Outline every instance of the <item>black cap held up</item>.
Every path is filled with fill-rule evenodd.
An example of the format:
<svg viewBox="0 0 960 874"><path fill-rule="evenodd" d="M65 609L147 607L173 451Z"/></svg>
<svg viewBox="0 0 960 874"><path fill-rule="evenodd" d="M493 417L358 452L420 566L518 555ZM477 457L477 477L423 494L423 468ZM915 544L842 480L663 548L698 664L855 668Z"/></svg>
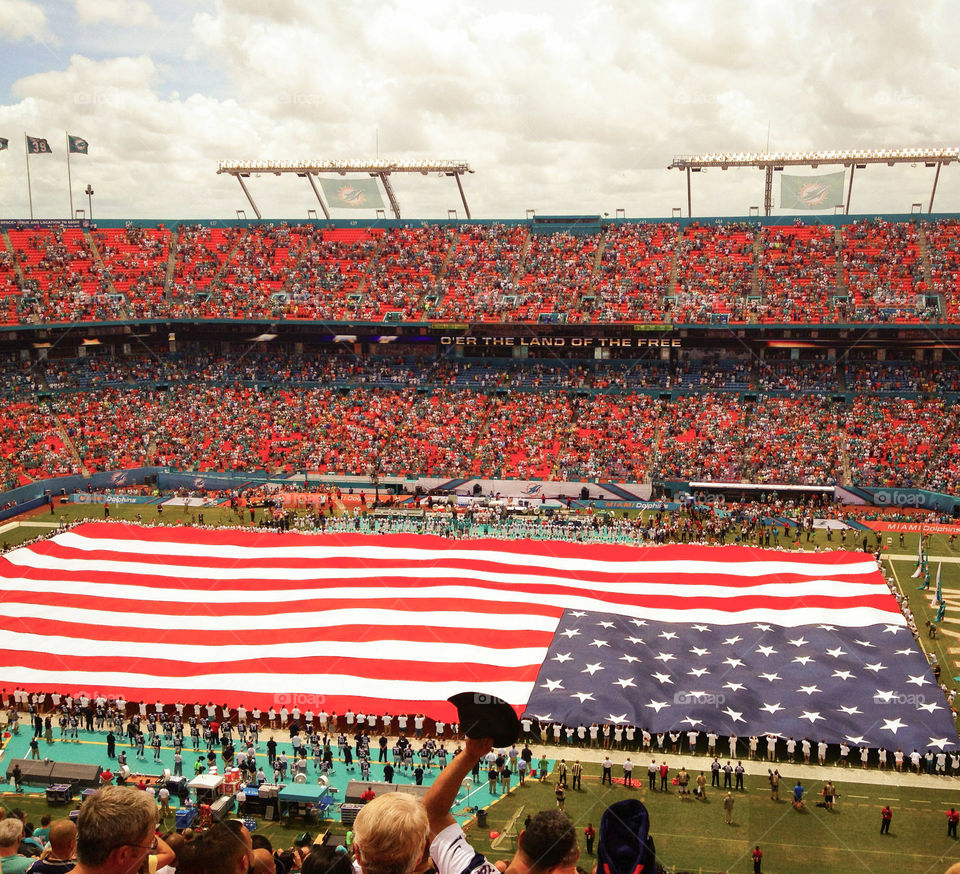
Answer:
<svg viewBox="0 0 960 874"><path fill-rule="evenodd" d="M492 695L473 692L463 692L446 699L457 708L461 728L466 736L470 738L491 737L495 746L501 747L511 745L520 737L520 721L513 707L504 700Z"/></svg>

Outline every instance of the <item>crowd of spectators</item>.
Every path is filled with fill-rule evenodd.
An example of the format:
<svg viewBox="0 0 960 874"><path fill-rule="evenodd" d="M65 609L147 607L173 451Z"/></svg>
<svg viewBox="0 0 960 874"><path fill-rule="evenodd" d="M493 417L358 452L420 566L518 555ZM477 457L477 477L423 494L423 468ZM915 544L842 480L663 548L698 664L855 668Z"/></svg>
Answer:
<svg viewBox="0 0 960 874"><path fill-rule="evenodd" d="M0 483L5 489L55 475L158 465L185 470L316 471L323 473L493 477L644 482L651 478L815 484L891 485L953 491L960 477L960 414L950 398L933 390L960 385L960 370L951 363L889 362L682 357L676 361L546 362L499 365L483 360L295 354L249 349L240 354L193 354L6 363L0 413Z"/></svg>
<svg viewBox="0 0 960 874"><path fill-rule="evenodd" d="M313 224L260 224L248 228L189 225L84 230L58 227L10 229L0 247L0 294L8 300L0 319L8 324L56 323L125 318L258 318L371 321L618 322L744 323L927 322L956 316L958 296L954 289L960 268L960 234L955 220L920 224L871 219L838 226L807 224L764 226L753 223L614 223L597 232L541 233L524 225L401 226L389 229L324 227Z"/></svg>

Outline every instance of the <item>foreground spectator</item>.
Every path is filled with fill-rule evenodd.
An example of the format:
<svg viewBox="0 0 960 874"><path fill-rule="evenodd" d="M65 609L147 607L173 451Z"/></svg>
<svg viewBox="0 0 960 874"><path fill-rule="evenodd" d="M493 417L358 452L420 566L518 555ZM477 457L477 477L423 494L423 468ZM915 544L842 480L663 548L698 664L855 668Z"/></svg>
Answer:
<svg viewBox="0 0 960 874"><path fill-rule="evenodd" d="M430 865L428 838L429 826L426 810L413 796L402 793L388 793L367 802L357 816L354 825L354 854L363 874L412 874L425 871Z"/></svg>
<svg viewBox="0 0 960 874"><path fill-rule="evenodd" d="M13 817L9 817L0 822L0 864L3 874L24 874L34 860L29 857L21 855L18 851L23 832L23 824L21 820Z"/></svg>
<svg viewBox="0 0 960 874"><path fill-rule="evenodd" d="M62 874L73 870L76 865L77 827L70 819L57 819L50 826L48 830L49 848L39 860L34 861L28 870L30 874Z"/></svg>
<svg viewBox="0 0 960 874"><path fill-rule="evenodd" d="M216 824L184 846L178 859L176 869L179 874L245 874L254 863L255 859L250 833L240 820L230 820Z"/></svg>
<svg viewBox="0 0 960 874"><path fill-rule="evenodd" d="M467 842L465 834L450 812L462 782L492 746L492 740L468 738L463 752L455 756L438 777L423 799L433 837L430 854L439 874L496 874L498 869L474 850ZM570 819L561 811L553 809L537 813L520 835L517 852L505 870L507 874L543 874L575 869L579 853L577 833Z"/></svg>
<svg viewBox="0 0 960 874"><path fill-rule="evenodd" d="M73 870L79 874L128 874L139 869L142 863L153 853L157 855L157 864L154 869L169 864L174 857L168 846L155 836L157 817L156 803L150 794L126 787L110 786L100 790L88 798L81 807L77 825L77 865Z"/></svg>

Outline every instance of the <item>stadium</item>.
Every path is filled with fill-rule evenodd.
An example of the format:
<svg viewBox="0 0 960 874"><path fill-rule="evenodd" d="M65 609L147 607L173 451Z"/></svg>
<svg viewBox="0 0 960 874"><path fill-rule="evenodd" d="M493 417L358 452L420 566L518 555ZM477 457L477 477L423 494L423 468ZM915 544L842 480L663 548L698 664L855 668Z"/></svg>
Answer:
<svg viewBox="0 0 960 874"><path fill-rule="evenodd" d="M240 871L356 872L369 874L363 807L395 792L422 802L431 823L417 871L458 874L437 850L437 824L464 829L469 847L510 874L672 872L951 871L959 869L960 505L960 214L954 208L958 150L931 133L928 146L673 153L656 171L672 183L670 217L597 210L592 196L543 211L498 204L513 166L422 158L421 144L387 158L361 158L203 160L217 217L199 218L179 187L167 220L144 218L139 186L93 218L94 188L75 183L114 143L23 134L26 199L0 217L0 692L5 818L31 824L0 831L0 858L41 852L40 818L83 822L111 784L154 794L149 834L101 839L142 850L143 866L205 872L203 854L230 828ZM562 814L580 857L541 867L527 855L543 811ZM59 154L65 154L70 218L43 213ZM762 205L724 213L716 204L749 171ZM890 209L851 211L886 172ZM197 172L181 158L146 161L155 178ZM474 107L513 107L511 92L485 91ZM300 93L277 102L292 112L316 102ZM127 156L113 157L111 184L125 178ZM95 117L78 110L64 123L79 131ZM430 208L412 217L406 205L425 192ZM612 836L628 829L629 855Z"/></svg>

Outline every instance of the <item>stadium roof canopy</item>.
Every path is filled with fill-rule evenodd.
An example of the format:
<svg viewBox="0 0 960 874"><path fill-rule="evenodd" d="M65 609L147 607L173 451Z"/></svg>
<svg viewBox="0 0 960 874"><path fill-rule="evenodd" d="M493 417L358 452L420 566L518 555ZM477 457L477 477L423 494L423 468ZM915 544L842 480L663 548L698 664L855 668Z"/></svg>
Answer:
<svg viewBox="0 0 960 874"><path fill-rule="evenodd" d="M685 169L687 176L688 216L692 214L690 174L707 168L754 167L765 171L765 214L770 215L772 207L772 186L773 172L783 170L785 166L808 166L816 169L819 165L840 165L851 169L844 212L848 214L855 170L865 168L867 164L885 164L889 166L905 163L912 165L922 161L926 167L936 167L928 212L932 212L937 183L942 165L960 160L960 149L955 147L945 148L933 148L871 149L794 152L707 153L699 155L677 155L666 169Z"/></svg>
<svg viewBox="0 0 960 874"><path fill-rule="evenodd" d="M466 161L454 160L422 160L394 161L381 159L331 160L301 160L294 161L219 161L217 174L229 174L237 178L258 219L262 217L243 179L251 174L271 173L278 176L289 172L303 178L307 178L326 218L330 219L330 213L314 181L314 175L335 173L342 176L353 173L364 174L381 179L395 217L400 220L399 204L388 176L393 173L418 173L425 176L431 173L437 173L454 178L468 219L471 215L460 178L462 174L474 172Z"/></svg>

